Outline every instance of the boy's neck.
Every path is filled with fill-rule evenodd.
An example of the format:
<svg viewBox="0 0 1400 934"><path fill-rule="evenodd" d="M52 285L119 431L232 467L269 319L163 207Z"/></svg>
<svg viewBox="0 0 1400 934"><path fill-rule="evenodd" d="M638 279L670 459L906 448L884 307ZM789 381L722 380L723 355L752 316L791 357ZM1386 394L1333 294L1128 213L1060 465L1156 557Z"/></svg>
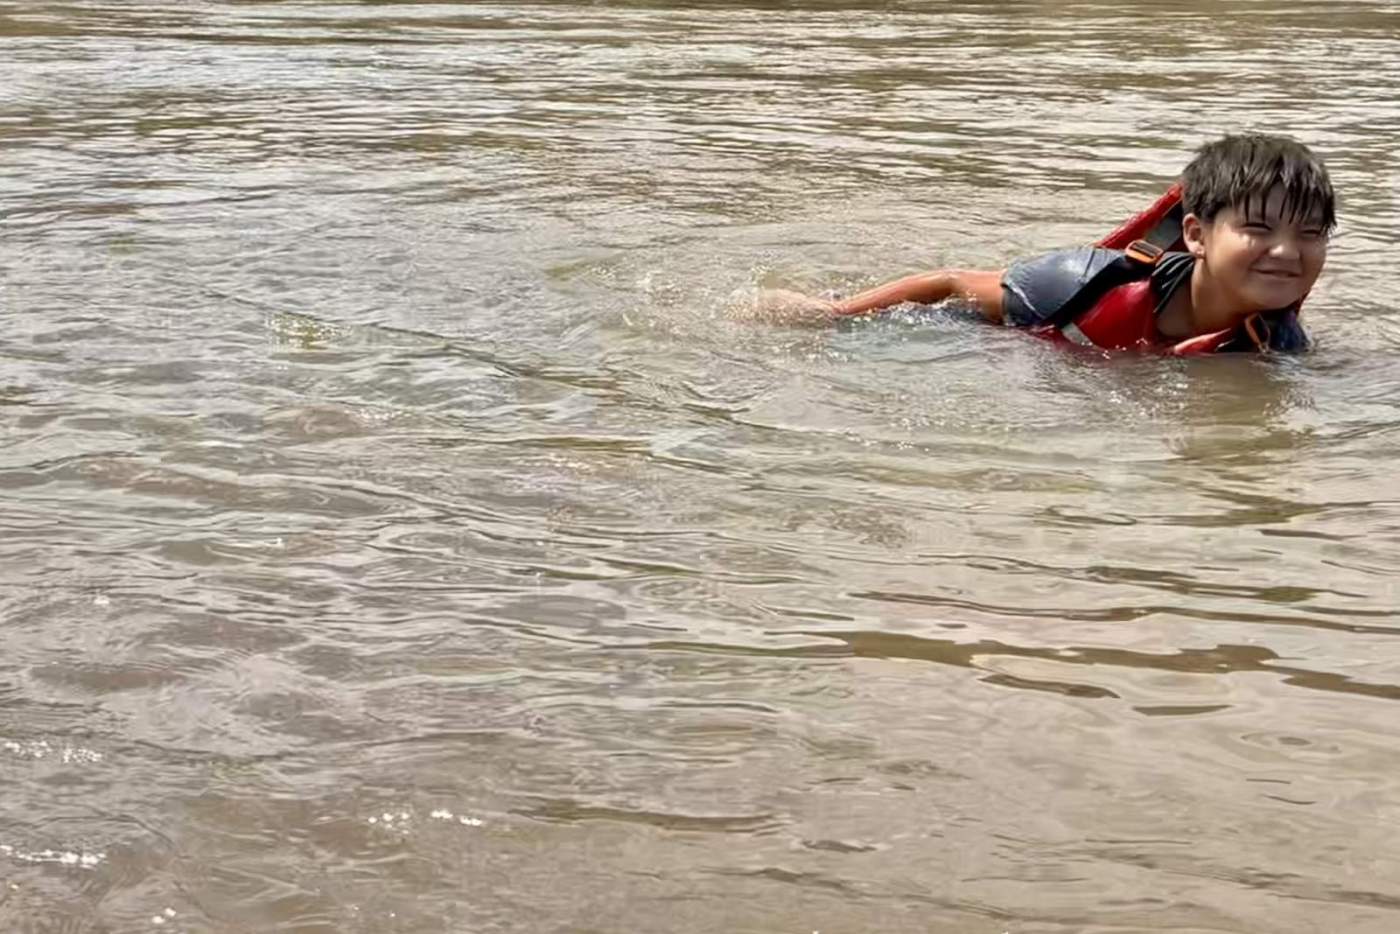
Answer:
<svg viewBox="0 0 1400 934"><path fill-rule="evenodd" d="M1225 295L1209 274L1203 262L1196 260L1187 286L1178 289L1159 319L1158 328L1164 336L1179 339L1214 333L1238 326L1250 313L1248 309L1242 309Z"/></svg>

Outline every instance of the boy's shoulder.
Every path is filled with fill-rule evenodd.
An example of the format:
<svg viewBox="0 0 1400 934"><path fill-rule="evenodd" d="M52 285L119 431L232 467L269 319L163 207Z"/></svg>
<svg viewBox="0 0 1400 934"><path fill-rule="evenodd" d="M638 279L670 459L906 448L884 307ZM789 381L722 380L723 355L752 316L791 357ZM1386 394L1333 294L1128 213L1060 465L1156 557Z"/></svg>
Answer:
<svg viewBox="0 0 1400 934"><path fill-rule="evenodd" d="M1106 270L1123 259L1125 251L1097 246L1079 246L1045 252L1013 262L1004 273L1002 283L1007 299L1008 323L1024 327L1043 323L1051 318L1088 287Z"/></svg>

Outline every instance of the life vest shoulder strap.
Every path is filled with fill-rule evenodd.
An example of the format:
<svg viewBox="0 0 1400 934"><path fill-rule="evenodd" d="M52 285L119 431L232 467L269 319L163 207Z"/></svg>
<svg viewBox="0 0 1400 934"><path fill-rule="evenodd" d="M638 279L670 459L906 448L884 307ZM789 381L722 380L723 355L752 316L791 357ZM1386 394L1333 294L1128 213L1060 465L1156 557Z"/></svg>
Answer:
<svg viewBox="0 0 1400 934"><path fill-rule="evenodd" d="M1136 240L1146 240L1166 250L1182 249L1181 239L1184 210L1182 203L1182 184L1178 182L1173 185L1147 209L1130 218L1117 228L1097 242L1097 246L1121 250Z"/></svg>
<svg viewBox="0 0 1400 934"><path fill-rule="evenodd" d="M1148 278L1165 252L1162 248L1144 240L1135 240L1125 248L1121 256L1106 264L1043 323L1058 328L1064 328L1093 307L1110 291L1118 286Z"/></svg>

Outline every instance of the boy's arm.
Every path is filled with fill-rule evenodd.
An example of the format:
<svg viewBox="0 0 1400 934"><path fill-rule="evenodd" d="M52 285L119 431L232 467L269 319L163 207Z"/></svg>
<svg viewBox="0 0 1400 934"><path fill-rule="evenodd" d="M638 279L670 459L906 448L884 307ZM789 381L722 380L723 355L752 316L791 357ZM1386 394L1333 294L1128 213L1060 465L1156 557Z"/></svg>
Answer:
<svg viewBox="0 0 1400 934"><path fill-rule="evenodd" d="M944 270L910 276L866 290L843 300L826 300L786 290L763 290L754 307L755 317L777 322L796 324L816 324L828 322L833 318L869 314L906 302L929 304L957 296L973 304L987 320L997 323L1002 321L1002 271Z"/></svg>
<svg viewBox="0 0 1400 934"><path fill-rule="evenodd" d="M1002 271L943 270L910 276L864 291L844 300L833 302L833 314L840 316L868 314L905 302L932 304L955 296L967 300L989 321L1000 323L1002 319Z"/></svg>

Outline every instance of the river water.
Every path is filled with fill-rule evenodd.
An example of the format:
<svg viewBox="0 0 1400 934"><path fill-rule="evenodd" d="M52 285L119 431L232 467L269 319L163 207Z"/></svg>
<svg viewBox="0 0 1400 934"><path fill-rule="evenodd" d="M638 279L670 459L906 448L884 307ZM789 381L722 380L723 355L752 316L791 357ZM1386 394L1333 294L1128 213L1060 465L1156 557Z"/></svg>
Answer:
<svg viewBox="0 0 1400 934"><path fill-rule="evenodd" d="M1400 258L1400 7L1391 1L814 2L0 2L0 929L39 932L1388 932L1400 929L1400 491L1400 324L1391 295ZM1154 197L1204 139L1235 128L1290 131L1325 156L1344 199L1330 263L1307 309L1316 351L1297 361L1097 359L929 308L817 331L744 322L731 313L761 286L844 291L940 264L993 267L1031 251L1092 240Z"/></svg>

